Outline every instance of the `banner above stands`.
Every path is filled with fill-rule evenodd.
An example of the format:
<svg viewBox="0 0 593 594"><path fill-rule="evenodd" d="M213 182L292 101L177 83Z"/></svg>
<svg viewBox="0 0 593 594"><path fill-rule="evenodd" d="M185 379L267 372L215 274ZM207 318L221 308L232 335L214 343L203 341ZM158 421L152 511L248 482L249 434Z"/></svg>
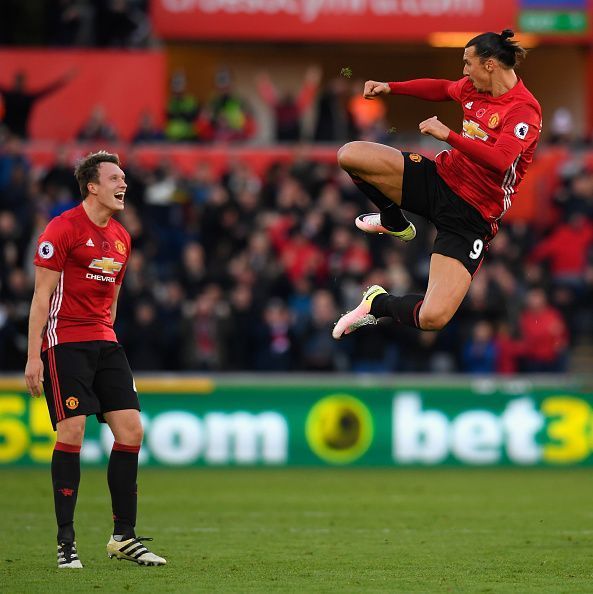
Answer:
<svg viewBox="0 0 593 594"><path fill-rule="evenodd" d="M492 3L485 0L152 0L151 6L152 20L156 33L164 39L185 39L189 40L308 41L388 42L425 40L430 34L441 32L469 32L498 31L516 26L517 0L498 0Z"/></svg>

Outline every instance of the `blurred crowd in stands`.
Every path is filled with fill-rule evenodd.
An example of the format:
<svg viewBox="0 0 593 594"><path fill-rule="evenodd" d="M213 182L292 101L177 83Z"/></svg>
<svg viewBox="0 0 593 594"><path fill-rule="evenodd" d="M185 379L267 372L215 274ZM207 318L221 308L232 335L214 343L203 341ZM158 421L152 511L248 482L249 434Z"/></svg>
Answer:
<svg viewBox="0 0 593 594"><path fill-rule="evenodd" d="M316 142L330 142L345 141L355 138L381 142L388 141L390 134L386 118L387 109L383 100L367 101L362 98L363 81L354 81L338 76L321 85L321 70L317 67L308 67L300 88L296 94L277 88L267 71L260 71L256 83L259 99L266 108L266 116L272 123L272 141L280 143L292 143L305 140ZM244 143L261 140L253 108L235 87L231 73L227 68L220 68L215 75L211 95L208 101L202 103L188 90L185 72L178 70L172 74L164 115L146 111L141 113L135 132L130 140L134 143L186 142L191 143ZM31 89L26 71L20 70L15 72L11 85L0 85L0 124L11 134L23 139L30 138L29 119L36 103L64 86L78 74L74 70L40 88ZM76 135L76 141L116 141L120 135L102 106L97 104ZM308 111L315 115L312 130L304 130L303 121Z"/></svg>
<svg viewBox="0 0 593 594"><path fill-rule="evenodd" d="M183 175L169 160L147 170L128 150L126 210L120 219L132 236L133 251L120 297L116 330L136 371L243 371L466 372L470 373L561 372L573 368L575 349L593 342L593 171L576 151L557 165L557 184L548 192L555 214L545 223L504 223L458 314L442 332L421 332L390 322L363 329L337 343L330 332L339 315L359 303L362 288L377 282L396 295L425 290L434 231L424 220L413 218L419 231L416 241L406 245L384 237L369 237L354 229L356 215L374 209L337 166L298 157L290 164L276 162L260 177L244 161L231 159L224 174L216 175L207 163L199 163L192 175ZM28 315L33 286L33 258L37 238L49 220L80 201L69 150L57 150L53 164L42 168L28 159L22 145L28 138L28 119L35 102L65 85L75 71L41 89L30 91L24 73L16 73L12 86L0 89L0 371L22 371L26 360ZM272 122L275 143L321 142L337 144L354 138L403 145L387 124L385 103L364 101L360 93L363 84L344 75L323 81L317 68L306 69L299 91L287 94L262 70L254 84ZM0 45L26 44L28 31L46 46L147 47L151 42L146 0L47 0L45 13L35 12L38 24L20 0L6 0L0 25ZM215 78L211 100L202 104L188 91L184 71L173 72L165 114L143 113L131 143L249 143L258 132L253 108L234 87L230 72L222 67ZM99 104L75 138L87 148L109 148L119 134ZM561 108L551 118L549 142L562 145L575 141L571 113ZM308 112L315 115L311 128L304 130L304 115Z"/></svg>
<svg viewBox="0 0 593 594"><path fill-rule="evenodd" d="M424 291L434 231L424 220L414 219L419 231L417 239L408 245L380 236L367 237L353 226L354 217L372 207L337 166L297 158L290 164L275 163L260 177L242 160L231 160L225 173L216 176L207 164L199 163L192 175L182 175L169 161L147 170L133 158L124 163L128 185L126 208L121 220L131 234L134 248L121 294L116 327L119 339L125 345L132 367L139 371L304 371L509 373L569 370L574 346L589 343L593 335L593 170L567 164L558 172L560 182L552 197L555 213L548 226L504 223L457 316L439 333L422 332L390 323L363 329L339 342L332 340L331 330L340 313L357 305L363 288L377 282L395 294ZM59 151L51 167L37 168L26 158L21 141L5 133L0 138L0 371L23 370L27 345L27 321L33 286L32 261L38 235L50 219L80 202L67 151Z"/></svg>

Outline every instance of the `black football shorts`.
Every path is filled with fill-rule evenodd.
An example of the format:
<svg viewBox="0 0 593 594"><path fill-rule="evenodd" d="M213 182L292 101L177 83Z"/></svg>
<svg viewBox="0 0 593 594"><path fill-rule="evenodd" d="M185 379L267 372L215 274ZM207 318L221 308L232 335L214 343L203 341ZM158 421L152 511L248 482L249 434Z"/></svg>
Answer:
<svg viewBox="0 0 593 594"><path fill-rule="evenodd" d="M484 258L492 232L491 227L477 210L453 192L438 174L435 162L416 153L403 152L404 160L404 170L401 207L405 210L422 216L432 222L438 230L432 252L447 256L459 260L473 277L479 268Z"/></svg>
<svg viewBox="0 0 593 594"><path fill-rule="evenodd" d="M123 348L119 343L108 341L90 341L58 344L41 353L44 366L44 390L52 424L55 431L57 422L70 417L95 414L100 422L104 422L103 413L119 410L132 409L140 410L139 402L131 370Z"/></svg>

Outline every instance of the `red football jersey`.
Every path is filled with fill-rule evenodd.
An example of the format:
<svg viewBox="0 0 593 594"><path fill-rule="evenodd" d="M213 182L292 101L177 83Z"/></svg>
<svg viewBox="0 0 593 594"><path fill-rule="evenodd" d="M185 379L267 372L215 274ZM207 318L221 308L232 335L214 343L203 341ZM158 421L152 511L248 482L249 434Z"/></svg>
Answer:
<svg viewBox="0 0 593 594"><path fill-rule="evenodd" d="M61 272L60 280L51 298L48 322L43 342L43 350L61 343L98 340L117 341L111 318L111 307L114 299L115 285L122 283L131 247L130 236L121 224L111 218L106 227L99 227L90 220L81 204L53 219L39 238L34 265Z"/></svg>
<svg viewBox="0 0 593 594"><path fill-rule="evenodd" d="M497 222L511 206L512 198L532 159L540 135L542 123L541 107L535 98L527 89L521 80L509 91L498 97L494 97L489 93L477 92L469 78L464 78L448 86L448 94L454 100L460 103L463 109L463 137L493 147L498 143L497 149L504 144L506 150L512 151L514 158L509 168L501 172L485 167L455 148L441 152L436 158L437 172L453 191L479 211L485 219L491 223L495 234L497 227Z"/></svg>

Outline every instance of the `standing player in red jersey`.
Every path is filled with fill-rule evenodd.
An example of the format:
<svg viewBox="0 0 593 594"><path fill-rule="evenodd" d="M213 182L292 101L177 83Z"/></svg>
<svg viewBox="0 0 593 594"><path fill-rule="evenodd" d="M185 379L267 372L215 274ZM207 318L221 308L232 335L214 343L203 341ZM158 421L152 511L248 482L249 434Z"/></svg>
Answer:
<svg viewBox="0 0 593 594"><path fill-rule="evenodd" d="M540 105L516 75L515 69L526 54L525 50L510 40L514 34L510 29L500 33L484 33L470 40L465 47L463 78L457 81L426 79L398 82L366 81L363 96L369 100L383 94L402 94L433 101L454 100L461 104L463 111L463 132L457 135L434 116L420 123L420 132L450 144L452 149L440 152L434 161L415 153L401 152L391 147L369 142L350 142L338 151L339 164L381 212L358 216L356 226L365 232L390 235L405 241L412 240L416 234L414 226L405 218L400 208L425 217L437 227L437 234L431 258L428 284L425 295L391 296L378 284L367 289L360 304L337 321L332 334L336 340L364 325L376 324L379 317L391 317L400 323L424 330L440 330L449 322L467 293L473 276L480 267L489 242L498 230L498 223L511 204L512 198L531 161L540 135L542 122Z"/></svg>
<svg viewBox="0 0 593 594"><path fill-rule="evenodd" d="M31 395L37 397L44 391L52 423L58 434L51 465L55 510L58 527L58 568L83 568L77 554L73 521L80 477L80 452L85 430L86 417L95 413L100 421L108 424L115 439L108 466L108 481L112 502L114 529L107 546L107 554L146 565L164 565L166 561L148 550L135 535L138 457L143 435L136 389L127 359L113 329L118 297L130 252L130 235L112 216L124 208L126 181L117 155L102 151L88 155L74 170L83 198L82 203L52 220L39 238L35 264L35 288L30 311L28 357L25 372L26 385Z"/></svg>

